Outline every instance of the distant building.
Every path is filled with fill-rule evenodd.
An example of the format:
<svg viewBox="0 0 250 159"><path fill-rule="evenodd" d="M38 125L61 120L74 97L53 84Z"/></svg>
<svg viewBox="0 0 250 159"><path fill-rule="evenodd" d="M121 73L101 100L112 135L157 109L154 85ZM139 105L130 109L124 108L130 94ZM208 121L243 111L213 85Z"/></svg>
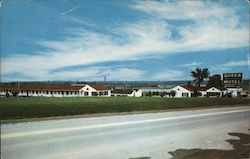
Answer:
<svg viewBox="0 0 250 159"><path fill-rule="evenodd" d="M33 96L54 97L81 97L100 96L104 96L108 97L111 96L111 88L107 86L103 85L98 85L78 84L53 84L33 83L35 84L29 83L23 83L19 84L15 83L1 83L0 86L0 95L3 96L7 95L14 96Z"/></svg>
<svg viewBox="0 0 250 159"><path fill-rule="evenodd" d="M142 95L142 90L138 89L115 89L111 91L111 96L121 96L136 97L141 97Z"/></svg>

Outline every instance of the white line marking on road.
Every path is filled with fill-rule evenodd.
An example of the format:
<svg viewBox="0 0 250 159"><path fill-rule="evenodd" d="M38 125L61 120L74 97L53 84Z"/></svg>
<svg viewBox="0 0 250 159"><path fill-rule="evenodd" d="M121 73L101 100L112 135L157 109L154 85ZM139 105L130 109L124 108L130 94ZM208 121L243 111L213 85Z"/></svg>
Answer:
<svg viewBox="0 0 250 159"><path fill-rule="evenodd" d="M65 128L60 128L48 130L32 131L27 132L23 132L8 134L2 134L1 137L2 139L9 138L26 136L39 135L50 133L58 133L72 131L82 130L86 129L103 128L107 127L120 126L136 124L148 123L164 121L189 118L199 117L203 117L215 115L227 114L243 112L250 112L250 110L236 110L234 111L216 112L210 113L198 114L181 116L173 117L162 118L143 120L132 121L126 122L122 122L106 124L94 125L88 126L84 126Z"/></svg>

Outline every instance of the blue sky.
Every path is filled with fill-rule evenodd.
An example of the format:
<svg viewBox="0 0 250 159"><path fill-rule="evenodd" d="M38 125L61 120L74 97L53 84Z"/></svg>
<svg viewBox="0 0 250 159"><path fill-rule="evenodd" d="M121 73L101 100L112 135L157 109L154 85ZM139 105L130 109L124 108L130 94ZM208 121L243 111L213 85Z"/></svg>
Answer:
<svg viewBox="0 0 250 159"><path fill-rule="evenodd" d="M64 80L101 81L105 75L108 80L142 80L146 81L157 80L163 81L180 80L191 80L190 73L195 67L208 68L211 74L234 72L243 72L243 79L249 79L249 3L245 0L191 1L154 1L140 0L130 1L108 0L4 0L1 5L1 81L33 81Z"/></svg>

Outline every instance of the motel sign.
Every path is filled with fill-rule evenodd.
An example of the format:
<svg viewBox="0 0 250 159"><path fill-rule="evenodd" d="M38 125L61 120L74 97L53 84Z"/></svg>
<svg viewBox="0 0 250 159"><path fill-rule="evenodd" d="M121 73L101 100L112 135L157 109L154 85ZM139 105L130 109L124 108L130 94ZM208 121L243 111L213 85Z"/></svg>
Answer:
<svg viewBox="0 0 250 159"><path fill-rule="evenodd" d="M227 85L240 85L242 82L242 75L244 74L240 73L223 73L223 83Z"/></svg>

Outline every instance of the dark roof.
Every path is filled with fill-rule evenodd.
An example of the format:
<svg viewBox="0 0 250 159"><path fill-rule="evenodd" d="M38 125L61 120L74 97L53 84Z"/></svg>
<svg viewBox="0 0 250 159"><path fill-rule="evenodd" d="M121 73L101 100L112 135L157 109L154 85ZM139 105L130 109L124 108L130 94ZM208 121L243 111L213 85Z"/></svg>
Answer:
<svg viewBox="0 0 250 159"><path fill-rule="evenodd" d="M0 83L0 89L3 90L19 90L17 89L24 90L47 90L64 91L64 90L71 91L77 91L81 89L81 88L85 86L86 85L70 84L54 84L36 83L20 83L18 87L18 83ZM112 89L108 87L103 85L89 85L92 87L97 90L109 90Z"/></svg>
<svg viewBox="0 0 250 159"><path fill-rule="evenodd" d="M111 93L118 94L130 94L135 90L129 89L115 89L111 91Z"/></svg>
<svg viewBox="0 0 250 159"><path fill-rule="evenodd" d="M182 85L180 86L190 91L193 91L193 86L189 85Z"/></svg>
<svg viewBox="0 0 250 159"><path fill-rule="evenodd" d="M111 87L109 87L105 85L89 85L96 90L111 90Z"/></svg>

